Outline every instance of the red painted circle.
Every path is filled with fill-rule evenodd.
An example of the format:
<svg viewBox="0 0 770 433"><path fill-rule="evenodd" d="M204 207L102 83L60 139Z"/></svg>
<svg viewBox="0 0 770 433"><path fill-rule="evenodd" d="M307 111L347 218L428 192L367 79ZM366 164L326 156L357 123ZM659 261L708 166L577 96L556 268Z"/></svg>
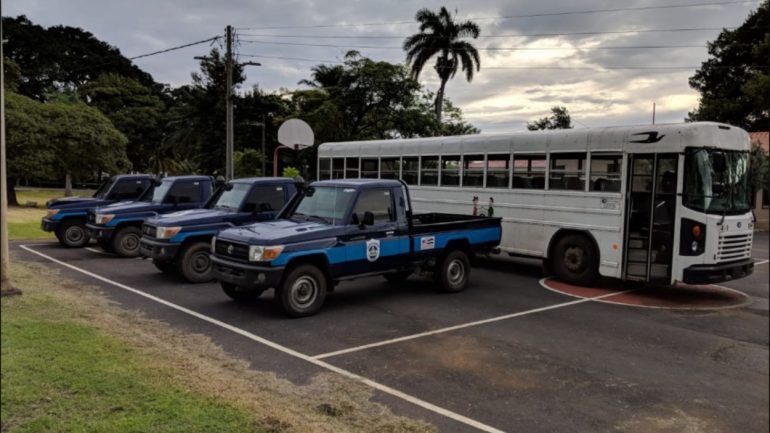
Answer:
<svg viewBox="0 0 770 433"><path fill-rule="evenodd" d="M584 287L568 284L552 278L541 279L541 285L550 290L578 298L591 299L600 302L648 308L679 309L717 309L732 308L747 305L751 299L745 294L736 290L713 285L692 285L678 284L672 287L654 287L632 284L617 280L607 280L594 287Z"/></svg>

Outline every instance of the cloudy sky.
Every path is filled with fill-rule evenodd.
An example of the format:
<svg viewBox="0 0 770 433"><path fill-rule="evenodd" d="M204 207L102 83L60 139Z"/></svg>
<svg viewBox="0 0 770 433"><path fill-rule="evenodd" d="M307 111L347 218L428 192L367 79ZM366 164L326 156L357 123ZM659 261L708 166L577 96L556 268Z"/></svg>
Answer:
<svg viewBox="0 0 770 433"><path fill-rule="evenodd" d="M375 60L402 62L405 56L400 48L403 38L417 31L413 18L418 9L425 7L436 11L442 5L457 13L458 19L474 19L481 27L481 37L474 42L480 50L482 68L470 84L459 74L447 85L448 96L464 111L466 118L485 132L524 130L525 122L547 115L552 105L566 105L578 127L650 123L653 102L657 103L657 122L681 122L688 111L697 106L697 95L686 83L698 65L707 58L706 43L718 35L721 28L739 26L759 3L755 1L715 5L721 0L584 0L578 2L530 0L418 1L334 0L235 0L216 2L208 0L2 0L3 16L25 14L35 23L45 26L62 24L84 28L117 48L126 56L134 56L220 35L228 23L237 28L239 59L262 62L262 67L248 67L246 86L258 85L265 89L296 88L298 80L308 77L310 68L321 61L338 61L352 48ZM193 57L207 53L208 45L197 46L135 61L158 80L173 86L188 83L197 65ZM427 67L420 80L434 91L439 83L432 69ZM652 8L648 7L711 3L711 5L685 8Z"/></svg>

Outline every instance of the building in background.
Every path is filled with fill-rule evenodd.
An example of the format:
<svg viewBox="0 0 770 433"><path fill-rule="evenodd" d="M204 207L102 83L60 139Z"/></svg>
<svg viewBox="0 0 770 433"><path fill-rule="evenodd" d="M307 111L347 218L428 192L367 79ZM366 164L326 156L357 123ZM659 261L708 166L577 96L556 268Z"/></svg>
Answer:
<svg viewBox="0 0 770 433"><path fill-rule="evenodd" d="M767 230L770 225L770 188L766 187L756 192L754 199L754 210L757 220L756 226L758 229ZM769 154L769 132L751 132L750 137L752 146L758 146L762 148L763 152L767 155Z"/></svg>

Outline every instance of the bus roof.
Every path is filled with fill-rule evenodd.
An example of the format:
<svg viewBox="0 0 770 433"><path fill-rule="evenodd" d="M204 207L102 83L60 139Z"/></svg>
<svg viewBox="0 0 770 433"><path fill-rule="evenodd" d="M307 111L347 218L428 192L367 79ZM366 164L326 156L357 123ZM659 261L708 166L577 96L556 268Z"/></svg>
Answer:
<svg viewBox="0 0 770 433"><path fill-rule="evenodd" d="M653 152L681 152L687 147L710 147L746 151L750 149L749 135L742 129L729 125L711 122L694 122L690 123L664 124L519 132L500 134L484 134L406 139L377 140L323 143L319 148L319 157L348 157L455 154L563 151L626 151L634 153Z"/></svg>

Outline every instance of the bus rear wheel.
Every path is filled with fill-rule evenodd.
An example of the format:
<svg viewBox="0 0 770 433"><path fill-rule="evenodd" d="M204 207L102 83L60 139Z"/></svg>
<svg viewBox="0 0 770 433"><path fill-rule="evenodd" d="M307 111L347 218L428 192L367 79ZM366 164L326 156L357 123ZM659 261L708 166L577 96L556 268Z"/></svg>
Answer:
<svg viewBox="0 0 770 433"><path fill-rule="evenodd" d="M586 286L593 284L596 280L598 276L598 266L599 260L598 253L590 239L582 235L568 235L561 238L554 247L551 263L551 267L558 278L562 281L571 284Z"/></svg>

